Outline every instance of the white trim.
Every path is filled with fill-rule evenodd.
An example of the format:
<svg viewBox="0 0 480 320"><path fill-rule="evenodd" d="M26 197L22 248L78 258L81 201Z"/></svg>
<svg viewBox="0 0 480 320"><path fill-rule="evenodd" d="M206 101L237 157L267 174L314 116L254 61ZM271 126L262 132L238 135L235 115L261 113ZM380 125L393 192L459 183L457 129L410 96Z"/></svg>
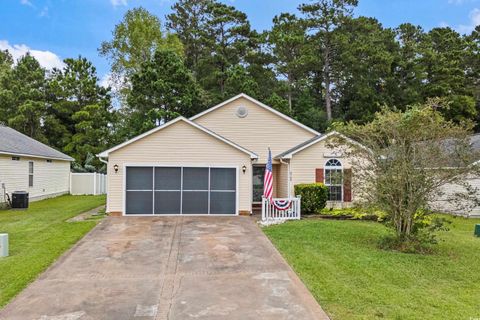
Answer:
<svg viewBox="0 0 480 320"><path fill-rule="evenodd" d="M328 200L327 198L327 202L336 203L343 203L344 201L344 167L342 161L336 158L329 158L331 159L326 159L323 166L323 173L324 179L323 183L327 188L331 186L334 187L341 187L341 193L340 191L341 199L342 200ZM340 185L336 185L328 184L327 186L326 179L326 172L327 168L330 170L341 170L342 178L342 182ZM330 160L335 160L339 162L340 166L328 166L326 165Z"/></svg>
<svg viewBox="0 0 480 320"><path fill-rule="evenodd" d="M192 121L201 117L204 115L224 106L240 98L244 98L261 107L294 124L316 135L320 135L320 133L311 128L306 126L295 120L276 110L249 96L243 93L241 93L223 102L204 111L190 118Z"/></svg>
<svg viewBox="0 0 480 320"><path fill-rule="evenodd" d="M162 216L231 216L239 216L239 199L240 195L239 184L239 167L234 165L218 165L184 164L180 165L176 164L148 163L123 163L123 179L122 194L123 198L122 209L122 216L134 217L149 216L161 217ZM182 212L182 208L183 180L183 168L188 167L209 168L209 181L211 168L224 168L235 169L236 173L236 186L235 213L233 214L182 214L184 213L176 214L154 214L154 203L152 209L152 214L126 214L126 191L127 193L126 184L126 169L129 167L176 167L181 168L181 188L180 193L181 197L180 204L180 212ZM144 190L155 193L155 185L153 185L151 190ZM155 175L155 170L153 170L153 180ZM131 191L138 191L136 190L128 190ZM208 191L210 195L211 190Z"/></svg>
<svg viewBox="0 0 480 320"><path fill-rule="evenodd" d="M334 131L333 131L319 137L319 138L295 150L294 150L289 153L282 156L281 155L281 159L291 159L293 155L309 147L334 135L339 135L341 136L348 141L353 144L355 144L363 148L367 148L356 141L338 132ZM278 156L274 157L277 158Z"/></svg>
<svg viewBox="0 0 480 320"><path fill-rule="evenodd" d="M241 151L250 155L252 159L257 159L258 155L253 152L246 149L230 141L207 129L197 124L190 120L180 116L175 119L157 127L135 137L129 140L114 147L97 154L97 157L108 157L109 153L110 153L126 146L145 137L170 126L180 121L183 121L188 124L202 131L235 148Z"/></svg>
<svg viewBox="0 0 480 320"><path fill-rule="evenodd" d="M13 156L26 157L35 158L56 160L72 162L75 160L73 158L67 159L54 157L50 157L37 155L20 153L16 153L0 151L0 155L6 155Z"/></svg>

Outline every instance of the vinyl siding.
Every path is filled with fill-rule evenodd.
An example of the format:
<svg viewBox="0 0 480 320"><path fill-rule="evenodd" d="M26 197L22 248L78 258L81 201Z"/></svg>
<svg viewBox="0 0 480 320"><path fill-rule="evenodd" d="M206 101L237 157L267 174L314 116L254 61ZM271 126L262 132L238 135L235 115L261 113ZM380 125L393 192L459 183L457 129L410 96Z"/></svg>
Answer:
<svg viewBox="0 0 480 320"><path fill-rule="evenodd" d="M53 160L50 164L45 159L25 157L20 157L20 161L14 161L11 156L2 155L0 158L0 186L3 182L6 188L6 192L10 194L14 191L25 191L29 192L29 198L33 201L52 196L69 192L70 176L70 161ZM29 187L28 183L29 179L29 163L32 160L34 164L33 187ZM3 190L0 188L0 202L5 202Z"/></svg>
<svg viewBox="0 0 480 320"><path fill-rule="evenodd" d="M201 125L255 153L259 156L258 163L266 163L268 146L272 151L272 156L275 156L315 136L316 135L244 98L240 98L232 102L202 116L194 120L196 122ZM236 111L239 106L245 106L248 110L248 115L244 118L240 118L236 115Z"/></svg>
<svg viewBox="0 0 480 320"><path fill-rule="evenodd" d="M251 211L251 186L252 182L251 161L249 155L237 149L182 121L180 121L168 127L145 137L109 154L108 174L108 190L107 211L112 212L122 212L124 197L123 185L124 177L124 164L130 164L185 166L230 166L238 168L239 206L239 211ZM119 167L119 171L115 174L113 167L116 163ZM248 168L244 175L241 169L244 164Z"/></svg>
<svg viewBox="0 0 480 320"><path fill-rule="evenodd" d="M278 172L277 177L278 175L277 186L278 186L277 195L279 198L283 198L288 197L288 165L286 164L282 164L278 166Z"/></svg>
<svg viewBox="0 0 480 320"><path fill-rule="evenodd" d="M327 140L323 140L293 155L290 161L292 176L291 190L293 195L294 185L302 183L315 183L315 170L318 168L324 168L327 161L333 158L340 160L344 169L352 168L351 160L342 156L342 151L329 148L326 144ZM352 199L354 202L354 190L352 190ZM354 169L352 171L354 175Z"/></svg>
<svg viewBox="0 0 480 320"><path fill-rule="evenodd" d="M465 193L466 191L464 187L457 184L450 183L442 186L441 191L442 195L435 201L432 201L430 204L433 209L440 212L476 217L480 217L480 206L476 206L472 208L461 208L457 207L455 201L451 201L452 197L456 193ZM480 178L476 177L467 177L466 180L471 186L480 190ZM480 193L476 196L480 199Z"/></svg>

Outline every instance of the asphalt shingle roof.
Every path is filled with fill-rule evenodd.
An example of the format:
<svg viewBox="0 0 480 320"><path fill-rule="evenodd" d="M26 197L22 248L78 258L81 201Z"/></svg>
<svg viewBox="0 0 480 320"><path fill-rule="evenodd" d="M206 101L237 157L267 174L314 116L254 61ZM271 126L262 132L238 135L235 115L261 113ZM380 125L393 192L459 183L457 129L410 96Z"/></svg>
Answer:
<svg viewBox="0 0 480 320"><path fill-rule="evenodd" d="M298 145L275 156L275 158L281 158L290 153L296 151L296 150L301 148L308 144L317 140L321 138L324 135L318 135L306 141L301 143Z"/></svg>
<svg viewBox="0 0 480 320"><path fill-rule="evenodd" d="M28 155L34 157L38 157L73 161L74 159L69 156L50 147L17 131L6 126L0 125L0 153L15 155Z"/></svg>

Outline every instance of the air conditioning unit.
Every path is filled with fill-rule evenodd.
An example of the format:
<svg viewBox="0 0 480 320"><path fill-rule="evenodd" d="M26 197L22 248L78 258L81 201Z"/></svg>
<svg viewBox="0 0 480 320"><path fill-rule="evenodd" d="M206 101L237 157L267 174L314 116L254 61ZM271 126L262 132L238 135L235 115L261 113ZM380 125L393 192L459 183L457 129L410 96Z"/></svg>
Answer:
<svg viewBox="0 0 480 320"><path fill-rule="evenodd" d="M28 208L29 202L29 196L28 192L24 191L16 191L12 192L12 208L19 209L24 209Z"/></svg>

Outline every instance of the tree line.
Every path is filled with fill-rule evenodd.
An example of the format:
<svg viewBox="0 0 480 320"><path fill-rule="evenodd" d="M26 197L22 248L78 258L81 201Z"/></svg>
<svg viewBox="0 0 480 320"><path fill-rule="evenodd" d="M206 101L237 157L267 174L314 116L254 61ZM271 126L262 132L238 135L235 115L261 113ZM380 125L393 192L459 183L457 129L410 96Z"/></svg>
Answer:
<svg viewBox="0 0 480 320"><path fill-rule="evenodd" d="M88 153L94 153L161 124L179 115L189 117L242 91L319 131L325 131L334 122L352 121L361 124L370 122L383 107L401 111L412 105L421 104L434 98L438 101L438 109L446 119L456 122L471 121L478 123L480 103L480 25L469 34L461 34L446 26L425 31L421 27L406 23L394 28L386 28L375 18L354 15L358 0L320 0L300 5L297 12L274 16L271 29L260 32L252 28L246 14L232 6L213 0L179 0L172 7L171 13L162 19L140 7L129 10L113 30L111 38L100 45L99 54L107 58L111 66L111 88L100 87L94 66L84 58L66 59L64 69L46 72L30 54L15 63L7 52L0 53L0 121L28 135L45 142L70 155L83 165ZM112 100L120 106L112 108Z"/></svg>

